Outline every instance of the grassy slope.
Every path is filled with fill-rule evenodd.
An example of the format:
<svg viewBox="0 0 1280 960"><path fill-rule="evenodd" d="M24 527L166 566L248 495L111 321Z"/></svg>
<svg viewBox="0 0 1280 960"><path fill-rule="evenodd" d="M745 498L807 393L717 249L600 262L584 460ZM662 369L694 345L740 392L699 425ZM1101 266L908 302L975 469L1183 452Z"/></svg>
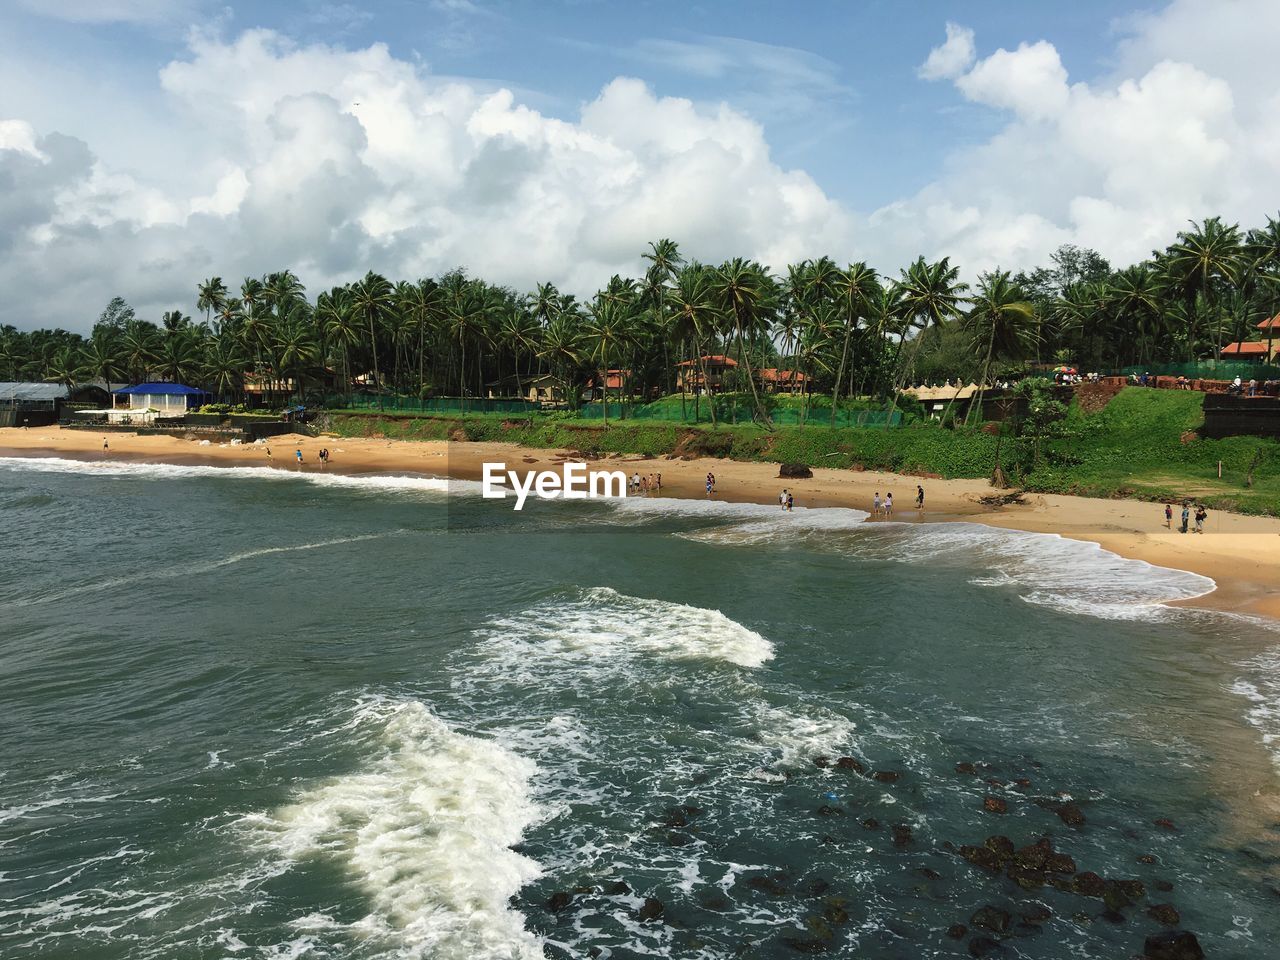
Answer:
<svg viewBox="0 0 1280 960"><path fill-rule="evenodd" d="M662 456L676 451L751 461L802 462L815 466L847 468L857 465L906 473L929 473L948 478L988 477L994 462L996 438L977 430L947 430L928 423L882 430L783 427L771 433L750 425L723 426L718 430L651 421L626 421L604 428L599 421L574 420L558 416L527 420L482 415L462 417L413 416L379 417L370 413L333 413L329 428L344 436L382 435L402 439L457 439L512 442L526 446ZM1211 507L1280 515L1280 443L1243 437L1216 441L1184 438L1201 423L1201 394L1128 388L1100 413L1086 416L1073 407L1065 425L1066 435L1046 443L1042 465L1019 480L1031 490L1151 499L1182 496L1198 496ZM1243 487L1244 476L1256 451L1265 451L1251 490ZM1006 438L1006 467L1018 446ZM1217 461L1223 460L1223 480L1217 480Z"/></svg>

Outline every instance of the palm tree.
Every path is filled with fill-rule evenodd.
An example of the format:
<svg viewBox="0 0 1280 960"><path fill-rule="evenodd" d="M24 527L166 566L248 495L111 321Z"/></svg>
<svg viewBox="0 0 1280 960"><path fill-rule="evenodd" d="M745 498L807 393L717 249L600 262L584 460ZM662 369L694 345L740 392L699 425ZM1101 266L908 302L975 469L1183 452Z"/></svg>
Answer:
<svg viewBox="0 0 1280 960"><path fill-rule="evenodd" d="M1106 289L1106 296L1116 310L1117 325L1123 329L1133 329L1137 335L1140 349L1140 362L1149 362L1151 341L1158 336L1162 303L1155 276L1146 264L1138 264L1127 268L1113 275ZM1132 328L1125 322L1132 321Z"/></svg>
<svg viewBox="0 0 1280 960"><path fill-rule="evenodd" d="M558 310L555 319L551 321L542 335L539 357L547 362L562 385L567 397L573 392L568 372L582 362L583 342L582 335L578 328L576 313Z"/></svg>
<svg viewBox="0 0 1280 960"><path fill-rule="evenodd" d="M1221 284L1235 284L1242 265L1243 248L1239 225L1223 225L1220 217L1208 217L1199 224L1191 222L1192 230L1179 232L1177 241L1165 252L1162 267L1173 288L1181 291L1188 306L1192 306L1196 295L1201 295L1216 321L1214 359L1220 359L1222 343L1221 315L1217 311L1217 287Z"/></svg>
<svg viewBox="0 0 1280 960"><path fill-rule="evenodd" d="M231 395L243 395L244 375L248 362L242 351L241 345L234 335L225 334L212 340L206 349L203 363L201 367L201 377L204 385L211 388L213 393L221 398Z"/></svg>
<svg viewBox="0 0 1280 960"><path fill-rule="evenodd" d="M897 348L900 353L909 329L913 326L922 331L939 326L957 315L968 286L958 280L959 270L951 265L947 256L932 264L920 257L911 265L900 273L898 306L906 322ZM917 335L909 361L898 371L892 409L896 409L898 392L914 367L915 360L922 338Z"/></svg>
<svg viewBox="0 0 1280 960"><path fill-rule="evenodd" d="M514 371L518 393L523 397L523 387L520 372L520 360L523 355L537 354L542 329L536 318L522 306L512 305L511 308L503 311L498 327L497 334L501 343L512 352L514 360Z"/></svg>
<svg viewBox="0 0 1280 960"><path fill-rule="evenodd" d="M714 332L716 320L716 307L710 280L710 272L702 264L692 263L679 270L675 277L675 283L667 292L668 309L672 311L672 335L681 343L692 343L694 350L694 362L698 368L703 388L708 384L705 356L705 345ZM694 392L695 422L700 418L700 392ZM717 426L714 399L709 404L713 428ZM684 391L682 387L682 418L684 414Z"/></svg>
<svg viewBox="0 0 1280 960"><path fill-rule="evenodd" d="M608 425L608 372L610 368L610 359L616 355L619 348L628 343L631 337L630 326L630 302L607 295L603 290L596 297L588 309L588 316L583 331L589 345L588 358L596 363L602 389L604 425ZM625 377L619 367L620 391Z"/></svg>
<svg viewBox="0 0 1280 960"><path fill-rule="evenodd" d="M1272 319L1279 313L1278 306L1277 292L1280 288L1280 219L1268 216L1266 227L1250 231L1248 238L1248 245L1257 265L1262 288L1266 291L1265 298L1267 305L1267 319ZM1273 322L1267 328L1268 359L1273 355L1273 341L1275 326Z"/></svg>
<svg viewBox="0 0 1280 960"><path fill-rule="evenodd" d="M1019 360L1036 337L1036 319L1034 307L1026 298L1024 291L1010 281L1010 272L997 270L980 276L976 294L971 300L971 309L961 317L961 323L972 336L974 344L984 355L978 395L970 406L965 422L983 402L992 360L996 356Z"/></svg>
<svg viewBox="0 0 1280 960"><path fill-rule="evenodd" d="M84 347L81 357L82 366L94 376L102 380L107 391L111 391L111 383L124 375L125 365L122 359L122 351L114 338L103 332L92 337Z"/></svg>
<svg viewBox="0 0 1280 960"><path fill-rule="evenodd" d="M748 338L759 334L768 335L770 328L770 315L776 305L776 292L774 284L764 268L757 263L736 258L723 264L712 273L711 290L719 302L721 311L732 324L738 341L740 362L744 364L753 399L755 414L766 426L772 427L772 421L761 403L748 350L744 351Z"/></svg>
<svg viewBox="0 0 1280 960"><path fill-rule="evenodd" d="M351 388L350 349L360 341L360 327L353 308L349 292L346 288L336 287L317 296L315 312L316 321L328 342L338 348L341 354L344 394Z"/></svg>
<svg viewBox="0 0 1280 960"><path fill-rule="evenodd" d="M206 280L198 286L197 309L205 311L206 322L211 321L213 312L220 311L227 300L227 288L220 277L214 277Z"/></svg>
<svg viewBox="0 0 1280 960"><path fill-rule="evenodd" d="M379 274L369 271L365 277L353 284L351 302L353 308L366 324L369 333L373 364L374 389L378 389L380 410L382 406L382 397L377 348L378 326L394 304L394 291L389 281Z"/></svg>
<svg viewBox="0 0 1280 960"><path fill-rule="evenodd" d="M130 381L139 383L147 380L149 367L154 362L158 345L158 332L152 324L139 320L135 320L128 323L121 338L120 345Z"/></svg>
<svg viewBox="0 0 1280 960"><path fill-rule="evenodd" d="M848 266L847 270L839 271L834 280L834 288L843 308L844 335L839 366L832 395L831 426L836 424L838 400L847 364L851 338L856 329L859 320L869 314L871 303L881 290L877 271L861 261Z"/></svg>

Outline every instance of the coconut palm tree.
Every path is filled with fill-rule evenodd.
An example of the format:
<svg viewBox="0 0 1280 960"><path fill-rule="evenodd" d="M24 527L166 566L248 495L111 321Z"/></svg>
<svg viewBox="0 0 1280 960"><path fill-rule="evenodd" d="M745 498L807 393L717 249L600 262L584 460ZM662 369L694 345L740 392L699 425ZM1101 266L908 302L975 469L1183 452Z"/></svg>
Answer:
<svg viewBox="0 0 1280 960"><path fill-rule="evenodd" d="M136 384L147 380L149 368L154 363L159 346L159 337L157 329L150 323L135 319L127 324L120 340L122 355L130 380Z"/></svg>
<svg viewBox="0 0 1280 960"><path fill-rule="evenodd" d="M197 308L205 312L207 322L211 321L213 313L220 311L227 300L228 289L220 277L214 277L205 280L198 287Z"/></svg>
<svg viewBox="0 0 1280 960"><path fill-rule="evenodd" d="M902 315L907 321L897 348L900 353L910 328L915 327L920 331L939 326L958 315L968 285L959 281L959 269L951 265L948 256L934 263L927 263L922 256L900 273L898 306ZM911 374L922 339L917 335L908 361L897 373L893 406L896 410L897 391Z"/></svg>
<svg viewBox="0 0 1280 960"><path fill-rule="evenodd" d="M235 396L244 397L244 373L249 362L243 351L242 345L234 335L225 334L213 339L206 348L200 374L203 384L220 398Z"/></svg>
<svg viewBox="0 0 1280 960"><path fill-rule="evenodd" d="M576 312L558 309L555 317L549 324L542 335L538 357L547 362L555 377L560 381L566 397L572 395L573 387L568 373L582 362L584 343Z"/></svg>
<svg viewBox="0 0 1280 960"><path fill-rule="evenodd" d="M1139 360L1144 363L1150 360L1152 342L1159 334L1163 301L1160 295L1155 275L1146 264L1137 264L1129 267L1113 275L1105 289L1105 297L1115 309L1117 326L1123 329L1130 329L1135 332L1139 346Z"/></svg>
<svg viewBox="0 0 1280 960"><path fill-rule="evenodd" d="M501 312L497 330L498 341L512 353L514 361L514 373L518 392L523 398L524 394L520 370L520 361L523 356L537 354L542 332L542 328L532 313L520 305L513 304L507 309Z"/></svg>
<svg viewBox="0 0 1280 960"><path fill-rule="evenodd" d="M336 287L317 296L315 312L316 320L327 342L339 351L341 358L343 392L349 391L351 386L350 349L358 344L361 336L359 321L355 315L349 290L344 287Z"/></svg>
<svg viewBox="0 0 1280 960"><path fill-rule="evenodd" d="M761 402L747 346L748 338L754 338L758 335L768 336L771 330L771 318L776 307L777 295L776 286L764 268L756 262L736 258L723 264L711 274L711 291L718 301L720 310L733 327L738 342L739 362L743 364L753 399L755 416L768 427L772 427L772 421Z"/></svg>
<svg viewBox="0 0 1280 960"><path fill-rule="evenodd" d="M378 392L380 410L382 406L381 382L377 350L378 329L387 313L394 307L394 290L388 279L369 270L364 277L353 285L351 292L351 302L352 308L366 326L368 330L373 363L373 375L374 385Z"/></svg>
<svg viewBox="0 0 1280 960"><path fill-rule="evenodd" d="M110 391L112 382L117 381L124 375L125 369L121 349L116 339L104 330L90 338L81 352L81 366L94 377L103 380L106 390Z"/></svg>
<svg viewBox="0 0 1280 960"><path fill-rule="evenodd" d="M709 382L705 359L706 345L714 335L717 316L715 299L711 286L710 271L699 263L690 263L678 271L673 285L666 293L667 309L672 317L671 334L680 344L693 344L694 360L704 389ZM694 393L695 421L700 418L700 403L701 391ZM714 400L710 399L710 412L713 428L717 426ZM682 387L682 418L685 414L684 399L686 390Z"/></svg>
<svg viewBox="0 0 1280 960"><path fill-rule="evenodd" d="M980 276L977 291L970 301L971 307L961 318L961 324L972 337L975 347L982 352L983 360L978 395L970 405L966 422L983 400L993 358L1022 359L1036 338L1036 318L1034 306L1027 300L1025 292L1010 280L1010 272L997 270Z"/></svg>
<svg viewBox="0 0 1280 960"><path fill-rule="evenodd" d="M618 355L619 350L631 341L632 303L601 290L589 307L583 333L588 348L586 356L596 364L599 379L602 389L604 425L608 424L608 372L610 368L610 360ZM623 389L625 377L619 367L620 390Z"/></svg>
<svg viewBox="0 0 1280 960"><path fill-rule="evenodd" d="M1202 296L1215 322L1214 359L1220 359L1222 343L1221 315L1217 312L1217 294L1219 286L1235 284L1243 264L1243 244L1238 224L1224 225L1219 217L1208 217L1199 224L1191 222L1192 229L1180 232L1176 241L1164 254L1161 265L1168 287L1181 292L1188 307L1192 306L1197 295Z"/></svg>
<svg viewBox="0 0 1280 960"><path fill-rule="evenodd" d="M862 261L850 265L846 270L838 272L833 282L834 291L842 306L844 333L839 365L832 396L831 425L835 426L839 397L848 360L850 343L859 321L870 313L871 304L881 291L877 272Z"/></svg>

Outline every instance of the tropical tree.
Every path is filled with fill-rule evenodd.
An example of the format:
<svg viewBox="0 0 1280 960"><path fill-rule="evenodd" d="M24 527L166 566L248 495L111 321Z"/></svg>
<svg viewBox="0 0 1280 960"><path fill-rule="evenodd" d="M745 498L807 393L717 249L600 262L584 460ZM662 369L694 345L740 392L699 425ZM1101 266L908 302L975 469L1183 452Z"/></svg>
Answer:
<svg viewBox="0 0 1280 960"><path fill-rule="evenodd" d="M382 405L381 379L377 351L378 328L386 315L394 307L394 290L390 282L381 275L370 271L352 286L351 301L352 308L365 324L369 334L369 340L373 363L372 373L375 387L378 391L380 409Z"/></svg>
<svg viewBox="0 0 1280 960"><path fill-rule="evenodd" d="M1008 271L998 270L981 275L975 295L970 300L971 307L961 318L962 325L972 337L975 347L982 352L983 358L978 395L968 408L970 417L982 403L985 396L992 360L998 357L1006 359L1022 359L1036 338L1036 313L1033 305L1027 300L1025 291L1012 282Z"/></svg>
<svg viewBox="0 0 1280 960"><path fill-rule="evenodd" d="M733 326L738 345L739 363L744 366L753 401L755 416L767 426L772 426L772 422L760 399L747 345L748 339L760 335L768 336L771 326L771 314L776 308L777 293L775 285L765 269L756 262L735 258L714 270L711 276L711 291L718 301L721 312Z"/></svg>
<svg viewBox="0 0 1280 960"><path fill-rule="evenodd" d="M1199 224L1192 221L1190 230L1180 232L1176 241L1158 258L1166 287L1181 294L1190 311L1197 295L1203 297L1215 325L1214 348L1215 359L1220 359L1223 342L1221 316L1217 309L1219 287L1236 283L1243 264L1243 246L1239 225L1224 225L1219 217L1208 217Z"/></svg>

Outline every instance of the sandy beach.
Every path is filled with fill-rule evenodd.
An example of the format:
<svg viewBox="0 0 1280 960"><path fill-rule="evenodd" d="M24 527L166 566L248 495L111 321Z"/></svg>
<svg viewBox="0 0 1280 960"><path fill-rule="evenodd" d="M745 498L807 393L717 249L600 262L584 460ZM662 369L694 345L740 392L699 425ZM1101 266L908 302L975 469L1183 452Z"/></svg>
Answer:
<svg viewBox="0 0 1280 960"><path fill-rule="evenodd" d="M1024 503L993 507L979 501L995 491L983 480L944 480L883 473L815 468L812 479L780 480L777 464L705 459L687 461L617 455L596 465L662 476L663 496L701 498L706 473L717 476L717 499L773 503L784 486L793 492L797 506L848 506L869 511L874 493L894 492L896 521L908 522L967 521L1094 542L1118 555L1209 576L1219 585L1215 591L1184 603L1207 608L1280 619L1280 519L1211 512L1203 536L1165 529L1161 504L1028 493ZM0 456L52 456L192 464L271 466L278 469L359 473L415 473L479 480L485 462L504 462L513 471L556 468L570 456L569 451L539 450L498 443L413 442L366 438L284 436L264 445L226 445L166 437L111 433L105 454L102 434L48 427L29 429L0 429ZM925 510L914 510L916 484L926 488ZM331 450L331 464L322 468L316 455L322 446ZM293 452L303 450L304 464L296 465Z"/></svg>

